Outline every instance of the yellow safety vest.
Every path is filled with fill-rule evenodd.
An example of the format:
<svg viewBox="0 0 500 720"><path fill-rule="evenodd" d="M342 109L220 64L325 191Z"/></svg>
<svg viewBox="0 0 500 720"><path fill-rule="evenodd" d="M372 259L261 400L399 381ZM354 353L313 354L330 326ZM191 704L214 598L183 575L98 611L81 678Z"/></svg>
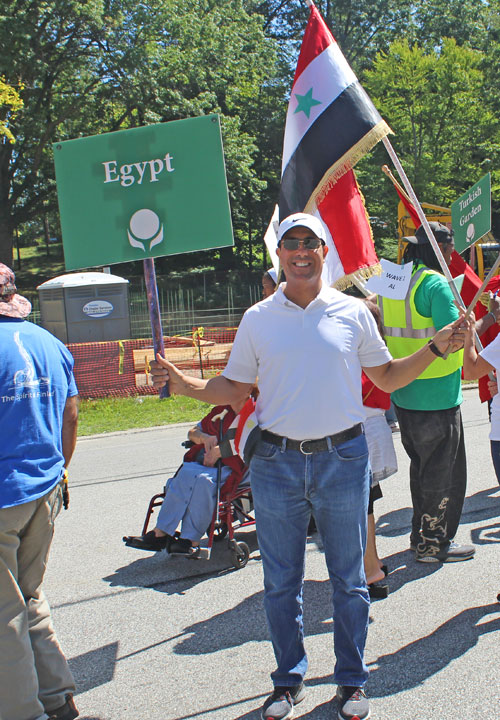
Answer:
<svg viewBox="0 0 500 720"><path fill-rule="evenodd" d="M417 310L415 304L415 295L418 288L427 275L440 274L420 264L413 272L405 300L393 300L379 296L378 303L381 311L387 345L393 357L398 358L407 357L425 345L436 333L432 319L421 315ZM450 354L446 359L436 358L429 366L417 379L426 379L442 377L452 374L463 365L463 350Z"/></svg>

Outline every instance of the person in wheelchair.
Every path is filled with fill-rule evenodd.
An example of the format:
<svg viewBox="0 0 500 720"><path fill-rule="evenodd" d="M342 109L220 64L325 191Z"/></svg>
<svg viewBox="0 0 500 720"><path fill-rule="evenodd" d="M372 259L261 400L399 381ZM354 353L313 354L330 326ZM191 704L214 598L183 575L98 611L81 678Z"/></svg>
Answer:
<svg viewBox="0 0 500 720"><path fill-rule="evenodd" d="M165 488L165 497L160 509L155 528L140 536L124 536L123 540L127 546L148 551L166 550L169 554L184 554L192 556L199 552L199 541L206 532L211 523L216 502L218 469L219 459L221 466L221 486L234 474L242 480L247 470L246 466L234 450L235 419L246 403L246 399L232 405L214 407L199 423L189 430L188 439L192 444L184 456L183 463L173 477L168 479ZM182 528L177 532L178 525Z"/></svg>

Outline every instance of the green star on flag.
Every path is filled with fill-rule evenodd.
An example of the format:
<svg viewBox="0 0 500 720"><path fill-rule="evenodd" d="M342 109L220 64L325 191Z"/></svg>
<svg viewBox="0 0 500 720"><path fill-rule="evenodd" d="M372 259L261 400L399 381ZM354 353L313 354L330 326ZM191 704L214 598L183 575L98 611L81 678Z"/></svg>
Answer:
<svg viewBox="0 0 500 720"><path fill-rule="evenodd" d="M312 97L313 88L312 90L312 86L305 95L295 94L298 103L294 113L295 114L302 111L309 118L312 107L322 103Z"/></svg>

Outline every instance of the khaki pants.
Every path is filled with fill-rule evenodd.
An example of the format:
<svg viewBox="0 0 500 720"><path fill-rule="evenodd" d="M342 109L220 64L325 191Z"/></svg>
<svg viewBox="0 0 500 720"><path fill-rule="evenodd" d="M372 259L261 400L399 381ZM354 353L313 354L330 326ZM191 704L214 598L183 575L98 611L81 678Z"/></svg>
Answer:
<svg viewBox="0 0 500 720"><path fill-rule="evenodd" d="M62 500L61 486L59 484L45 496L37 500L9 508L0 508L0 720L46 720L46 713L64 705L66 693L75 691L73 678L59 644L52 624L49 605L41 588L54 529L54 521L61 508Z"/></svg>

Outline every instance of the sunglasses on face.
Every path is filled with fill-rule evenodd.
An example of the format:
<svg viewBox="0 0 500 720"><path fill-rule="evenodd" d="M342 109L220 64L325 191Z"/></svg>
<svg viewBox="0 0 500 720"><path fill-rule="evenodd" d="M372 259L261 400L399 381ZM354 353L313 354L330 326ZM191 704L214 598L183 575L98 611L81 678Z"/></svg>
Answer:
<svg viewBox="0 0 500 720"><path fill-rule="evenodd" d="M322 243L322 240L316 237L311 237L303 239L295 238L291 237L287 238L286 237L281 239L280 243L280 247L289 250L293 251L299 249L301 243L305 250L315 250L319 248Z"/></svg>

